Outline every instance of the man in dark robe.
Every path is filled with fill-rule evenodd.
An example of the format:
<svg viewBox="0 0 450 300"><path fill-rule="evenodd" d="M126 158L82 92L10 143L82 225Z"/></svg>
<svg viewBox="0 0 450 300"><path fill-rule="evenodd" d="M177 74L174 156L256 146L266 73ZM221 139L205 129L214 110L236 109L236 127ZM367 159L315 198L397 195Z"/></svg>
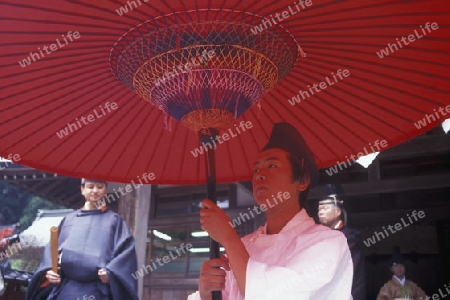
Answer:
<svg viewBox="0 0 450 300"><path fill-rule="evenodd" d="M26 296L26 300L62 300L75 299L118 300L137 300L137 282L131 275L137 270L137 258L135 248L135 242L125 222L121 217L104 206L99 209L95 204L106 195L106 182L90 180L82 180L81 190L86 199L84 207L75 211L64 218L59 226L58 250L59 256L59 266L60 270L57 274L51 271L51 260L50 245L46 246L41 264L31 280Z"/></svg>
<svg viewBox="0 0 450 300"><path fill-rule="evenodd" d="M322 225L329 227L332 229L339 230L346 236L352 258L354 270L353 275L352 292L353 300L366 300L366 288L365 265L365 258L363 245L359 237L359 231L348 227L347 224L347 216L344 207L344 195L342 187L340 185L328 184L326 185L327 195L319 201L318 213L319 221Z"/></svg>

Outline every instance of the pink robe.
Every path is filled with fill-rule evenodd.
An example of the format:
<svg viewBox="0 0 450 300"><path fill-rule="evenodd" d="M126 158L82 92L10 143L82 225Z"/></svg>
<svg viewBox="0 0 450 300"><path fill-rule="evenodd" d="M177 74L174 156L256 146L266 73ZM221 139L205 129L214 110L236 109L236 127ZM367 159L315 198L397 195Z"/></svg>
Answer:
<svg viewBox="0 0 450 300"><path fill-rule="evenodd" d="M244 244L250 256L247 267L245 299L240 292L232 271L227 272L225 291L222 292L223 300L264 300L268 299L285 300L306 300L310 299L331 300L352 300L351 291L353 271L352 261L346 238L341 232L315 223L303 208L297 215L292 218L278 234L267 235L265 226L242 238ZM188 300L200 300L200 296L198 292L188 296Z"/></svg>

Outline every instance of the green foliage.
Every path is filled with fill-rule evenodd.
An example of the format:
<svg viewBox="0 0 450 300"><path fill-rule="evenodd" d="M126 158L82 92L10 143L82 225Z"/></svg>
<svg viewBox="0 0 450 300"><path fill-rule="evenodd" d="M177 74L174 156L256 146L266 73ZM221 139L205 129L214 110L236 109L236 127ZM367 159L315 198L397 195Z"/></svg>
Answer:
<svg viewBox="0 0 450 300"><path fill-rule="evenodd" d="M35 272L39 265L43 255L44 247L27 247L16 253L9 259L12 269L20 270L24 270L32 272Z"/></svg>
<svg viewBox="0 0 450 300"><path fill-rule="evenodd" d="M22 216L20 219L21 228L24 229L28 228L32 223L36 217L38 209L47 209L51 210L56 209L60 209L65 208L65 207L55 204L49 201L47 201L39 197L33 197L28 203L24 210L23 211Z"/></svg>
<svg viewBox="0 0 450 300"><path fill-rule="evenodd" d="M36 197L18 188L3 181L0 181L0 225L5 225L17 223L20 223L21 230L28 228L32 223L36 217L38 209L60 209L64 207L38 197Z"/></svg>
<svg viewBox="0 0 450 300"><path fill-rule="evenodd" d="M0 181L0 225L18 223L24 208L32 197L31 195L23 192L17 188L4 182L5 181Z"/></svg>
<svg viewBox="0 0 450 300"><path fill-rule="evenodd" d="M3 181L0 181L0 225L8 225L18 223L20 223L20 231L22 231L29 227L36 218L38 209L60 209L64 207L25 192L18 188ZM43 254L43 247L32 247L25 247L10 257L9 260L13 269L30 271L34 272L39 265Z"/></svg>

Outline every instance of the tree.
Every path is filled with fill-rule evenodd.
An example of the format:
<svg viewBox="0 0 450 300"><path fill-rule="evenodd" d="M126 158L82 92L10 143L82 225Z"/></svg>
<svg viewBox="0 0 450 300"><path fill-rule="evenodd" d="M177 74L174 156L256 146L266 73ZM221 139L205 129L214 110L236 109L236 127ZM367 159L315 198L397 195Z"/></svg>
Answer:
<svg viewBox="0 0 450 300"><path fill-rule="evenodd" d="M60 209L65 207L53 203L25 192L18 188L3 181L0 181L0 225L8 225L20 223L20 231L22 231L30 226L37 216L38 209ZM36 247L31 245L27 247L19 248L20 251L13 251L14 255L9 260L13 268L13 269L24 270L34 272L38 266L43 254L43 247ZM12 235L12 231L7 229L3 231L7 233L6 237Z"/></svg>
<svg viewBox="0 0 450 300"><path fill-rule="evenodd" d="M0 225L8 225L18 223L20 223L20 228L23 230L29 227L36 217L38 209L60 209L65 207L53 203L25 192L18 188L3 181L0 181Z"/></svg>
<svg viewBox="0 0 450 300"><path fill-rule="evenodd" d="M16 187L9 184L3 181L0 181L0 225L6 225L13 224L19 222L21 216L24 209L30 200L32 196L29 194L22 191Z"/></svg>
<svg viewBox="0 0 450 300"><path fill-rule="evenodd" d="M65 208L65 207L53 203L49 201L43 199L39 197L33 197L28 203L22 213L22 217L20 219L20 226L23 230L29 227L32 223L36 217L39 208L40 209L47 209L51 210L56 209L61 209Z"/></svg>

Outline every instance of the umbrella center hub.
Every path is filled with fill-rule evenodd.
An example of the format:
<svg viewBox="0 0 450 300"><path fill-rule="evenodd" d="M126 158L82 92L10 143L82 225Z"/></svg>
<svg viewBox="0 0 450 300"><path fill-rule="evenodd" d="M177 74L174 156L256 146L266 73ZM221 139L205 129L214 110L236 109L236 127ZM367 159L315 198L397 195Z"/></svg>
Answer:
<svg viewBox="0 0 450 300"><path fill-rule="evenodd" d="M198 131L204 128L212 128L223 129L228 127L249 108L263 97L265 92L269 91L291 70L302 51L292 35L280 25L275 25L260 32L255 32L255 26L261 22L262 17L253 14L229 10L193 10L158 17L138 25L127 32L116 42L111 51L110 62L112 70L119 80L165 113L180 121L193 130Z"/></svg>

